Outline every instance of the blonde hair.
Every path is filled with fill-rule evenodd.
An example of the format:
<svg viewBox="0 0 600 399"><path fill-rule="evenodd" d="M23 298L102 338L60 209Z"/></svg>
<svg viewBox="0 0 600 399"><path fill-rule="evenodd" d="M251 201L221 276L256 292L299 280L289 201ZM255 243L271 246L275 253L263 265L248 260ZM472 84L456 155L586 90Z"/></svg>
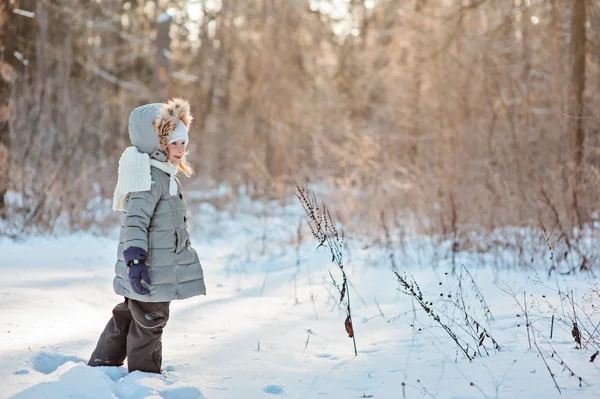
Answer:
<svg viewBox="0 0 600 399"><path fill-rule="evenodd" d="M193 176L194 172L192 165L187 161L187 153L186 152L179 163L178 169L188 177Z"/></svg>

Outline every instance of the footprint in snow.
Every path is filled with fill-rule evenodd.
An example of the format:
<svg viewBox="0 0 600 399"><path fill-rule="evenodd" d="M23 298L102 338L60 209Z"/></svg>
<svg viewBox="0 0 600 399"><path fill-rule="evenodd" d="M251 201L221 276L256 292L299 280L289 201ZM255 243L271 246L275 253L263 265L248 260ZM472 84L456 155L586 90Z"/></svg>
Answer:
<svg viewBox="0 0 600 399"><path fill-rule="evenodd" d="M281 386L277 385L268 385L262 390L266 393L276 395L282 395L286 392L284 390Z"/></svg>
<svg viewBox="0 0 600 399"><path fill-rule="evenodd" d="M337 360L337 357L330 354L319 354L315 357L326 359L333 360Z"/></svg>
<svg viewBox="0 0 600 399"><path fill-rule="evenodd" d="M112 381L117 382L123 378L128 374L128 370L124 367L110 367L106 366L108 367L98 367L98 369L102 371L105 375L109 377Z"/></svg>
<svg viewBox="0 0 600 399"><path fill-rule="evenodd" d="M35 356L32 362L37 371L50 373L53 377L16 394L12 399L55 398L110 398L115 397L126 399L151 397L165 399L205 399L201 391L192 386L175 385L177 380L168 379L161 375L138 372L128 373L125 367L89 367L80 359L56 354L40 353ZM72 358L78 361L73 363Z"/></svg>
<svg viewBox="0 0 600 399"><path fill-rule="evenodd" d="M72 356L68 356L56 353L46 352L40 352L33 356L31 362L33 369L39 372L47 375L52 373L60 367L70 361L77 363L81 362L86 363L84 359L78 357Z"/></svg>
<svg viewBox="0 0 600 399"><path fill-rule="evenodd" d="M54 371L50 373L51 377L45 379L11 397L11 399L54 398L110 398L115 396L112 387L114 383L109 377L99 370L80 363L76 363L68 361L61 365Z"/></svg>
<svg viewBox="0 0 600 399"><path fill-rule="evenodd" d="M163 398L166 399L206 399L203 395L197 388L193 387L180 387L161 392Z"/></svg>
<svg viewBox="0 0 600 399"><path fill-rule="evenodd" d="M177 381L168 379L163 375L159 375L137 371L128 374L117 383L115 392L119 398L125 399L136 398L144 398L183 399L205 399L204 395L197 388L190 386L174 386Z"/></svg>

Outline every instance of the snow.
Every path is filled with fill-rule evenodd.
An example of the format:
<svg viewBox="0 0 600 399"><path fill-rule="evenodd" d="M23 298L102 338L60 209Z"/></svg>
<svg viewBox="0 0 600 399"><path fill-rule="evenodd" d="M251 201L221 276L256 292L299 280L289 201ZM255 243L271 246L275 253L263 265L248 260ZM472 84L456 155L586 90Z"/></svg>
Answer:
<svg viewBox="0 0 600 399"><path fill-rule="evenodd" d="M13 53L15 57L16 58L24 64L22 65L28 66L29 62L23 55L23 54L17 51L16 51Z"/></svg>
<svg viewBox="0 0 600 399"><path fill-rule="evenodd" d="M85 364L115 305L122 300L112 292L112 277L118 231L102 236L80 233L55 237L32 237L18 241L0 238L0 398L168 398L403 398L598 398L599 360L591 364L592 349L576 349L568 324L560 323L561 309L558 292L574 292L593 326L600 321L596 310L600 304L598 281L587 275L548 277L546 271L507 269L481 265L478 257L459 253L455 275L445 247L433 247L430 240L409 240L395 255L400 274L410 273L441 314L455 311L444 295L457 292L461 271L464 294L470 312L488 328L502 349L496 352L486 339L484 346L490 352L469 362L435 321L426 315L412 298L398 291L398 283L390 268L389 254L384 247L348 239L345 255L358 353L355 357L352 344L344 329L345 310L341 308L329 272L338 280L339 274L326 249L316 250L316 242L306 233L296 247L298 225L303 216L300 205L263 205L244 200L237 203L235 212L219 211L201 199L202 195L189 193L192 241L203 263L208 295L172 303L171 317L163 335L163 375L127 371L126 366L91 368ZM562 392L560 396L535 344L530 349L528 334L517 299L522 303L526 294L529 316L538 333L531 331ZM489 321L465 271L470 272L494 319ZM563 370L558 355L584 383ZM553 313L557 320L550 340L550 320ZM453 324L462 337L468 337ZM550 356L553 347L558 356Z"/></svg>
<svg viewBox="0 0 600 399"><path fill-rule="evenodd" d="M157 20L158 23L163 23L171 19L172 19L172 14L174 13L174 9L173 8L169 8L158 17Z"/></svg>
<svg viewBox="0 0 600 399"><path fill-rule="evenodd" d="M15 8L17 9L13 9L13 13L19 15L30 18L35 18L35 13L21 9Z"/></svg>
<svg viewBox="0 0 600 399"><path fill-rule="evenodd" d="M158 24L159 23L161 23L165 22L171 18L170 15L166 12L162 13L157 19Z"/></svg>

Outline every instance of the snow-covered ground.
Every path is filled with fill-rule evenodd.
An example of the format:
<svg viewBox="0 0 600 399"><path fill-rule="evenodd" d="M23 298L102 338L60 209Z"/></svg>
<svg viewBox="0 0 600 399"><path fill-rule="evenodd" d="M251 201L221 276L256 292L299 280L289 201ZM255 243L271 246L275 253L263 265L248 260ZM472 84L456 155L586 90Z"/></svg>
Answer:
<svg viewBox="0 0 600 399"><path fill-rule="evenodd" d="M576 349L569 326L557 320L565 313L556 291L575 292L579 312L587 312L590 323L600 323L598 282L585 276L550 278L544 273L503 271L481 266L464 254L457 260L457 274L451 274L451 264L420 243L406 243L395 259L400 273L410 273L440 314L462 319L448 299L462 288L469 312L487 327L485 308L489 306L490 332L502 349L496 352L487 340L483 343L490 354L468 361L442 328L426 314L412 298L398 291L398 283L390 268L389 255L384 248L368 247L349 239L346 255L358 355L354 356L353 345L344 328L345 312L340 307L328 272L338 279L339 273L326 249L315 250L316 242L307 235L297 247L297 232L303 209L298 205L262 210L246 202L244 210L233 214L219 212L206 203L193 212L192 241L203 263L208 295L172 303L171 317L163 335L163 376L128 371L124 368L89 368L85 364L113 308L121 299L112 292L112 278L116 247L116 232L104 238L84 233L58 237L27 238L23 241L0 240L0 398L208 398L466 398L599 398L600 359L590 362L594 349ZM543 336L528 332L515 296L523 304L524 291L532 324ZM557 316L550 340L551 314ZM558 391L547 367L551 368L562 395ZM450 327L466 337L458 323ZM468 269L477 285L465 276Z"/></svg>

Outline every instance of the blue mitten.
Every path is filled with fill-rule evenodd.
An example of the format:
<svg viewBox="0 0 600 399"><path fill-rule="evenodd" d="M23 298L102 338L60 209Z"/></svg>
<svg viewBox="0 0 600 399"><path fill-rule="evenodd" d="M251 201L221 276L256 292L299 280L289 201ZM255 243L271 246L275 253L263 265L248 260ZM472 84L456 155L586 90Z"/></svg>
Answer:
<svg viewBox="0 0 600 399"><path fill-rule="evenodd" d="M138 247L130 247L124 251L123 255L126 263L129 267L129 274L128 272L129 281L133 289L137 294L144 295L149 295L150 291L141 284L142 279L146 284L150 285L151 283L149 272L145 262L147 255L146 251Z"/></svg>

